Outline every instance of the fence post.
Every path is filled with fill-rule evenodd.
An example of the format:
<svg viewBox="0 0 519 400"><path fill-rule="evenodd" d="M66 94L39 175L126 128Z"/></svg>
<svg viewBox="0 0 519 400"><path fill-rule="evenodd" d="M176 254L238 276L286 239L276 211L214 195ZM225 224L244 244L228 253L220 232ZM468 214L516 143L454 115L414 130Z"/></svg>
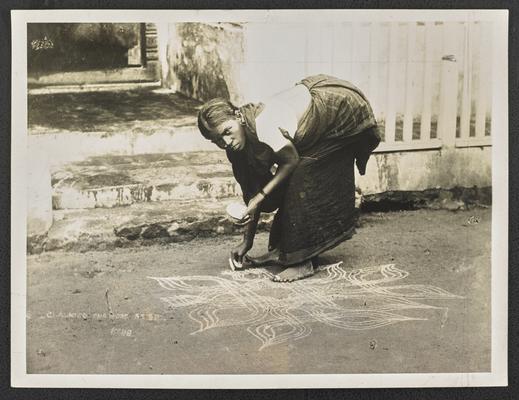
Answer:
<svg viewBox="0 0 519 400"><path fill-rule="evenodd" d="M433 61L434 63L433 54L433 32L434 26L432 22L427 22L425 26L424 53L424 72L423 83L424 87L423 92L423 103L420 128L420 140L431 140L431 122L433 87Z"/></svg>
<svg viewBox="0 0 519 400"><path fill-rule="evenodd" d="M403 127L403 141L406 143L410 143L413 138L414 112L414 105L415 99L414 92L415 82L416 62L414 62L413 58L416 51L416 32L417 30L415 22L408 22L407 41L407 53L406 76L405 103L405 109Z"/></svg>
<svg viewBox="0 0 519 400"><path fill-rule="evenodd" d="M369 83L369 97L377 118L380 116L380 104L379 83L378 74L381 63L378 62L380 58L379 42L380 40L380 22L371 22L370 41L370 60Z"/></svg>
<svg viewBox="0 0 519 400"><path fill-rule="evenodd" d="M470 135L472 110L472 95L473 87L472 76L473 72L472 57L472 35L473 33L471 20L465 23L464 42L463 83L460 122L460 139L468 139Z"/></svg>
<svg viewBox="0 0 519 400"><path fill-rule="evenodd" d="M488 103L491 91L490 91L492 79L491 75L492 47L492 23L486 22L481 22L480 35L481 41L479 57L478 98L476 108L476 120L475 133L476 137L481 138L485 136Z"/></svg>
<svg viewBox="0 0 519 400"><path fill-rule="evenodd" d="M385 115L385 143L395 143L396 116L396 104L397 99L396 95L397 91L397 80L399 71L398 68L398 22L391 22L390 29L390 38L388 72L388 84L386 104Z"/></svg>
<svg viewBox="0 0 519 400"><path fill-rule="evenodd" d="M455 23L447 23L444 27L443 37L444 47L444 53L441 63L440 105L438 121L438 136L442 141L442 145L446 147L454 147L456 138L457 101L458 89L458 67L456 58L453 47L455 42L456 28Z"/></svg>

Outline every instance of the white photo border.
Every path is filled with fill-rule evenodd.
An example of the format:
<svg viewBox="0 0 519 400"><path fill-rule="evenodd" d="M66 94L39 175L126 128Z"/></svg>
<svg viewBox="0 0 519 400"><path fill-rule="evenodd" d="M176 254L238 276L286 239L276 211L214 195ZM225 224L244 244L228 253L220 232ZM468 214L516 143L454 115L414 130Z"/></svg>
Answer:
<svg viewBox="0 0 519 400"><path fill-rule="evenodd" d="M11 224L11 386L17 387L76 388L232 388L361 388L507 386L508 316L508 10L267 10L101 10L86 9L82 10L12 10L12 43ZM315 20L316 12L321 20L340 21L397 21L426 20L490 20L494 22L494 33L498 39L493 53L492 140L492 206L491 329L491 373L436 373L366 374L302 374L191 375L116 375L28 374L26 368L26 323L27 267L26 238L27 190L26 186L27 140L27 56L26 51L27 23L78 22L194 22L272 21L281 22Z"/></svg>

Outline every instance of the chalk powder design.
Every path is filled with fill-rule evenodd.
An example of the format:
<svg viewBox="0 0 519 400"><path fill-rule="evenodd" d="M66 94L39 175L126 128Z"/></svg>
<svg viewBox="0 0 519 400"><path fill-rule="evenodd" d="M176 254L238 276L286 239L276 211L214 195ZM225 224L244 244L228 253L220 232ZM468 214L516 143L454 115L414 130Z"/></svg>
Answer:
<svg viewBox="0 0 519 400"><path fill-rule="evenodd" d="M389 283L405 279L410 273L397 268L392 264L345 271L339 263L319 267L319 273L312 278L287 284L281 284L270 281L272 274L264 269L250 269L242 271L227 271L221 274L226 277L208 276L152 277L164 288L175 293L170 296L160 298L172 309L189 309L188 316L199 325L199 329L191 333L197 334L210 329L234 326L246 326L247 331L262 342L259 351L267 347L306 337L313 333L309 323L322 323L335 328L350 330L367 330L405 321L428 320L424 318L404 316L404 310L431 309L441 309L446 313L448 309L418 302L418 300L455 299L463 298L435 286L415 284L407 285L388 285Z"/></svg>

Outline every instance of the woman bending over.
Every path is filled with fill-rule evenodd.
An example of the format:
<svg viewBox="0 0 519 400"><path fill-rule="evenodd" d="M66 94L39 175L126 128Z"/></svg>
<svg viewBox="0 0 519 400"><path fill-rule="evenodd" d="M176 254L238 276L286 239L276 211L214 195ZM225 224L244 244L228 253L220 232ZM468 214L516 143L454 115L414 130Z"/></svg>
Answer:
<svg viewBox="0 0 519 400"><path fill-rule="evenodd" d="M198 125L202 135L226 151L235 178L240 185L247 208L243 241L231 251L231 257L238 262L246 261L254 266L273 264L285 267L283 271L274 277L275 281L289 282L314 274L313 258L353 236L355 229L355 196L354 163L360 174L364 175L368 158L380 141L375 118L371 106L361 91L349 82L325 75L317 75L304 79L293 87L277 94L264 103L252 104L236 107L227 100L219 98L211 100L204 104L198 115ZM245 255L252 248L260 213L276 211L269 238L268 253L255 259Z"/></svg>

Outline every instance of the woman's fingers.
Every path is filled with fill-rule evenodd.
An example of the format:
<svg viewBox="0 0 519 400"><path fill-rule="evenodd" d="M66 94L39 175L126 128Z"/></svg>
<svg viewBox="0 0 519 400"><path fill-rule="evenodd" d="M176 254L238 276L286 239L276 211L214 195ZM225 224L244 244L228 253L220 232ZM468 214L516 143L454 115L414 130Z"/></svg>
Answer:
<svg viewBox="0 0 519 400"><path fill-rule="evenodd" d="M252 210L248 208L247 208L244 213L242 217L242 220L248 218L250 218L251 212Z"/></svg>
<svg viewBox="0 0 519 400"><path fill-rule="evenodd" d="M230 254L231 259L240 264L244 263L243 262L244 254L240 254L240 252L234 250L232 251L231 252L231 256Z"/></svg>
<svg viewBox="0 0 519 400"><path fill-rule="evenodd" d="M250 216L247 215L245 218L239 221L236 221L235 224L239 226L243 226L248 224L251 220Z"/></svg>

